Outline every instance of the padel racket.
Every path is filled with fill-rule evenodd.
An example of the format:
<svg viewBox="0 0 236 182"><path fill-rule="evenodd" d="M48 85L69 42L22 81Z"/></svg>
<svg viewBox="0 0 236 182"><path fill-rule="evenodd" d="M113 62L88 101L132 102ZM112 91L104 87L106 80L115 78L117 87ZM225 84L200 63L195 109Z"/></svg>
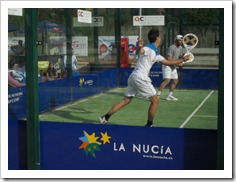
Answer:
<svg viewBox="0 0 236 182"><path fill-rule="evenodd" d="M190 56L190 59L187 61L185 62L192 62L194 60L194 56L191 52L191 51L198 43L198 38L195 34L191 33L186 34L183 38L183 44L186 49L187 53L186 51L186 54L183 56L188 55Z"/></svg>

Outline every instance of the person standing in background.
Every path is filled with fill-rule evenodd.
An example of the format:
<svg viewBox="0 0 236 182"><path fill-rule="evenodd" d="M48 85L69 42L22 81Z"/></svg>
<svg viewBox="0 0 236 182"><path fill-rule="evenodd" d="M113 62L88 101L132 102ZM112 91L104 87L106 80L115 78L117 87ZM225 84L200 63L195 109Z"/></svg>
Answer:
<svg viewBox="0 0 236 182"><path fill-rule="evenodd" d="M176 68L177 66L181 66L184 64L182 63L178 63L180 64L172 65L162 65L163 79L164 79L159 88L159 89L157 93L160 98L160 96L163 90L170 82L172 80L171 86L170 87L169 92L165 99L169 101L172 100L176 101L179 98L174 97L173 94L174 91L178 82L178 73ZM182 35L178 35L175 37L174 44L169 47L168 49L167 56L167 60L175 60L181 58L183 55L183 50L182 46L183 42L183 37Z"/></svg>
<svg viewBox="0 0 236 182"><path fill-rule="evenodd" d="M79 74L79 72L77 68L78 62L76 56L75 56L73 48L71 48L71 55L72 53L71 62L72 60L71 64L72 74L74 76L78 76ZM65 55L64 58L64 68L66 69L67 68L68 70L67 65L67 55Z"/></svg>

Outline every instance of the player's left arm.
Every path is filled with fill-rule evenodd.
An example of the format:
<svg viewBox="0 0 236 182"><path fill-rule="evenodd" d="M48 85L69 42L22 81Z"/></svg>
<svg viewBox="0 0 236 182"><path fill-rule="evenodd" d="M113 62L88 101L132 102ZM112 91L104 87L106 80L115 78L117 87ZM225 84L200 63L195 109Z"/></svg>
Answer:
<svg viewBox="0 0 236 182"><path fill-rule="evenodd" d="M181 49L181 53L179 57L179 58L183 58L184 54L183 49ZM183 67L184 63L179 63L178 65L179 67ZM181 45L182 48L183 44L183 42Z"/></svg>
<svg viewBox="0 0 236 182"><path fill-rule="evenodd" d="M179 57L179 58L183 58L184 54L182 49L180 56ZM179 67L183 67L184 63L179 63L178 65Z"/></svg>
<svg viewBox="0 0 236 182"><path fill-rule="evenodd" d="M183 64L185 63L178 63L177 66L182 67L183 67ZM180 58L180 59L184 56L182 56L178 58Z"/></svg>
<svg viewBox="0 0 236 182"><path fill-rule="evenodd" d="M172 56L170 55L168 55L167 58L167 60L173 60Z"/></svg>

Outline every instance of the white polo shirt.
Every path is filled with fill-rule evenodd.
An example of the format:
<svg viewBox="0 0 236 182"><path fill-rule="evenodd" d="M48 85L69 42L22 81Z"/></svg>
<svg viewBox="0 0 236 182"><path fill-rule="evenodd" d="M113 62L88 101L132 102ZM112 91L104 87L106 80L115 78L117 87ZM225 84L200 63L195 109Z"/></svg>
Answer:
<svg viewBox="0 0 236 182"><path fill-rule="evenodd" d="M150 70L155 62L159 62L165 60L165 58L158 54L157 56L154 50L148 47L143 47L143 48L145 52L142 56L141 54L137 62L136 66L133 71L132 74L136 74L146 76L148 77Z"/></svg>
<svg viewBox="0 0 236 182"><path fill-rule="evenodd" d="M128 80L128 84L127 89L125 95L128 97L133 97L138 93L147 98L156 95L156 91L153 85L152 86L152 82L148 75L149 75L150 70L154 63L157 62L164 60L166 59L160 55L159 54L155 47L151 46L154 48L146 47L147 46L143 47L143 48L145 52L144 54L140 56L138 60L135 68L131 74Z"/></svg>

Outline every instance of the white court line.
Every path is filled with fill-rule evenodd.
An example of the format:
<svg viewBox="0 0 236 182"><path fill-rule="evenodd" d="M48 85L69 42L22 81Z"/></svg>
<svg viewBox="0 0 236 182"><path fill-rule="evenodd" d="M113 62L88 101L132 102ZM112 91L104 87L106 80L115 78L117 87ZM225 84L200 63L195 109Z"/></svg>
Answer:
<svg viewBox="0 0 236 182"><path fill-rule="evenodd" d="M193 112L192 114L191 112L191 114L184 122L179 128L183 128L189 121L194 115L202 106L213 93L215 91L211 91L208 95L202 102Z"/></svg>

